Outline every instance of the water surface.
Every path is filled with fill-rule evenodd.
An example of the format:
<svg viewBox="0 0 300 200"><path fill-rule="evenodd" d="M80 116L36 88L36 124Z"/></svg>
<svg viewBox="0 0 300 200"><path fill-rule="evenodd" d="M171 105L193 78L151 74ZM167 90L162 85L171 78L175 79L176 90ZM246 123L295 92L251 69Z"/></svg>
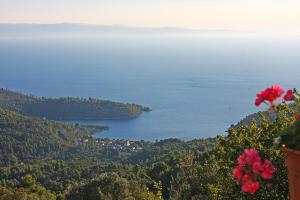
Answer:
<svg viewBox="0 0 300 200"><path fill-rule="evenodd" d="M100 137L122 138L136 140L153 140L165 138L173 138L188 139L208 137L224 134L226 129L246 115L258 110L253 104L256 92L261 89L272 84L279 84L285 87L299 87L300 65L300 59L297 52L300 52L300 41L296 39L287 39L247 36L213 36L195 36L191 37L175 36L112 37L84 38L46 38L0 39L0 86L40 96L58 97L63 96L93 97L117 101L138 103L153 109L151 113L145 113L139 118L128 121L92 121L83 123L109 125L111 130L96 134Z"/></svg>

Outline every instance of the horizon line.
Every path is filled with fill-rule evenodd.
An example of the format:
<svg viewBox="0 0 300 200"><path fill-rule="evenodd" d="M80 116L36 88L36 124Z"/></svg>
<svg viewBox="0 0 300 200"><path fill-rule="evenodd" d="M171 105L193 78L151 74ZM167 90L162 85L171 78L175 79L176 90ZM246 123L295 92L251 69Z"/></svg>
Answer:
<svg viewBox="0 0 300 200"><path fill-rule="evenodd" d="M237 29L227 28L229 29L221 28L206 28L208 27L196 28L187 27L171 26L166 25L164 26L137 26L133 25L117 24L108 24L110 25L104 24L82 23L78 22L68 22L48 23L41 23L23 22L17 23L19 22L14 23L6 22L0 22L0 25L79 25L86 26L103 27L107 27L126 28L131 28L150 29L176 29L180 30L197 31L201 31L205 30L212 31L225 31L244 32L258 32L254 30Z"/></svg>

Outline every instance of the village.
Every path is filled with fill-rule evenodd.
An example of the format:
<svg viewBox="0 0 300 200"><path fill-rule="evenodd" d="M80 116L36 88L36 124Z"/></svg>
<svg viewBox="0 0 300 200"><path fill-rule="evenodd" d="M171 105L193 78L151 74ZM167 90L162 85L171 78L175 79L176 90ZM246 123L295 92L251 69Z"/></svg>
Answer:
<svg viewBox="0 0 300 200"><path fill-rule="evenodd" d="M92 143L96 143L96 146L100 148L100 147L105 148L110 150L114 150L122 152L137 152L143 150L143 149L137 142L128 140L120 139L102 138L95 138L91 136L87 136L80 138L77 140L77 144L80 145L87 145Z"/></svg>

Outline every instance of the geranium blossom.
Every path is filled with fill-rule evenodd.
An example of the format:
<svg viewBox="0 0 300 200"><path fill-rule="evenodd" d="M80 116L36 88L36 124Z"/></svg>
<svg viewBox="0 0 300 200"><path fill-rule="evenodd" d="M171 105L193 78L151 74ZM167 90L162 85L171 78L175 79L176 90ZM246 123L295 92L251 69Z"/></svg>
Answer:
<svg viewBox="0 0 300 200"><path fill-rule="evenodd" d="M243 176L243 168L241 166L237 166L237 167L233 169L233 174L235 178L239 181L241 181L241 180Z"/></svg>
<svg viewBox="0 0 300 200"><path fill-rule="evenodd" d="M260 162L260 157L256 149L245 149L243 154L238 157L238 164L241 166L243 166L247 164L251 165L256 162Z"/></svg>
<svg viewBox="0 0 300 200"><path fill-rule="evenodd" d="M271 163L269 160L265 160L262 164L261 158L259 155L258 151L255 149L245 149L243 153L237 158L237 162L238 164L233 170L233 174L235 178L238 182L242 184L242 191L246 193L255 194L259 188L260 186L259 177L266 180L272 179L273 175L274 172L275 174L276 169Z"/></svg>
<svg viewBox="0 0 300 200"><path fill-rule="evenodd" d="M264 164L263 165L263 171L261 175L262 178L265 179L272 179L274 171L275 172L276 172L276 168L273 166L272 165L270 161L269 160L265 160Z"/></svg>
<svg viewBox="0 0 300 200"><path fill-rule="evenodd" d="M252 167L253 171L255 174L259 174L264 168L263 164L259 161L260 162L257 162L253 163Z"/></svg>
<svg viewBox="0 0 300 200"><path fill-rule="evenodd" d="M257 97L255 101L255 105L258 106L263 102L267 102L272 105L274 101L281 97L284 93L284 91L281 87L277 85L274 85L270 87L263 90L256 95Z"/></svg>
<svg viewBox="0 0 300 200"><path fill-rule="evenodd" d="M260 186L259 182L254 179L249 172L247 173L243 176L242 181L243 185L242 186L242 190L243 192L252 194L256 193Z"/></svg>

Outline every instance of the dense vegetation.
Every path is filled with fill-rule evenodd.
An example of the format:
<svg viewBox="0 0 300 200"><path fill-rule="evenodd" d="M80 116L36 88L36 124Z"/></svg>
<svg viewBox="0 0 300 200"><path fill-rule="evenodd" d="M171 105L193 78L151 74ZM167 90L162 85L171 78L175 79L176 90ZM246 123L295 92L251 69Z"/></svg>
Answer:
<svg viewBox="0 0 300 200"><path fill-rule="evenodd" d="M45 120L24 116L14 112L1 108L0 109L0 166L3 165L18 163L26 163L42 159L46 160L50 158L61 156L67 150L75 146L78 138L82 136L89 135L95 132L106 128L107 127L89 126L68 125L53 121Z"/></svg>
<svg viewBox="0 0 300 200"><path fill-rule="evenodd" d="M85 99L81 98L66 97L64 98L53 98L37 97L30 95L26 95L6 89L0 88L0 107L15 111L25 115L43 118L61 120L92 120L115 119L129 119L138 117L143 111L149 111L149 108L145 108L141 106L136 104L122 103L103 100L92 98Z"/></svg>
<svg viewBox="0 0 300 200"><path fill-rule="evenodd" d="M54 200L57 198L56 197L55 193L51 192L52 191L46 189L45 187L38 183L33 179L31 175L27 175L21 178L19 188L11 189L4 188L0 188L0 200Z"/></svg>
<svg viewBox="0 0 300 200"><path fill-rule="evenodd" d="M86 143L79 141L99 127L87 127L66 125L58 122L29 117L4 109L0 109L1 122L0 127L1 162L0 173L0 186L5 187L1 191L7 195L16 195L15 193L19 191L27 192L27 195L33 195L22 183L22 178L29 174L35 182L46 188L48 192L55 194L57 198L72 198L80 191L83 193L92 188L101 188L102 186L98 180L105 180L109 183L120 184L120 194L126 194L126 199L160 199L161 197L168 198L171 187L171 179L178 173L178 169L174 169L173 166L180 162L177 156L186 152L193 152L199 154L213 147L214 139L200 140L185 142L175 139L164 140L159 142L150 142L142 141L136 142L131 145L142 147L143 150L136 152L123 152L105 147L98 144L96 139L91 139ZM102 188L103 192L98 194L100 200L104 195L108 199L118 199L118 197L110 197L112 191L118 190L114 187ZM162 172L163 168L168 171Z"/></svg>
<svg viewBox="0 0 300 200"><path fill-rule="evenodd" d="M273 145L273 141L280 133L284 129L294 122L285 107L279 107L278 113L271 121L263 114L257 114L258 124L255 120L248 124L241 124L228 130L227 136L208 139L199 139L185 142L177 139L169 139L156 142L139 141L130 143L130 148L123 145L124 141L118 141L107 139L100 140L86 137L98 128L68 125L43 119L29 117L4 109L0 109L0 162L0 199L27 199L104 200L135 199L140 200L191 200L254 199L277 200L288 199L287 172L284 163L284 156L278 148ZM268 187L261 187L255 195L243 193L232 175L232 170L235 166L237 158L245 148L256 148L263 159L270 159L277 169L272 180L272 185ZM139 151L130 151L132 147L139 148Z"/></svg>

